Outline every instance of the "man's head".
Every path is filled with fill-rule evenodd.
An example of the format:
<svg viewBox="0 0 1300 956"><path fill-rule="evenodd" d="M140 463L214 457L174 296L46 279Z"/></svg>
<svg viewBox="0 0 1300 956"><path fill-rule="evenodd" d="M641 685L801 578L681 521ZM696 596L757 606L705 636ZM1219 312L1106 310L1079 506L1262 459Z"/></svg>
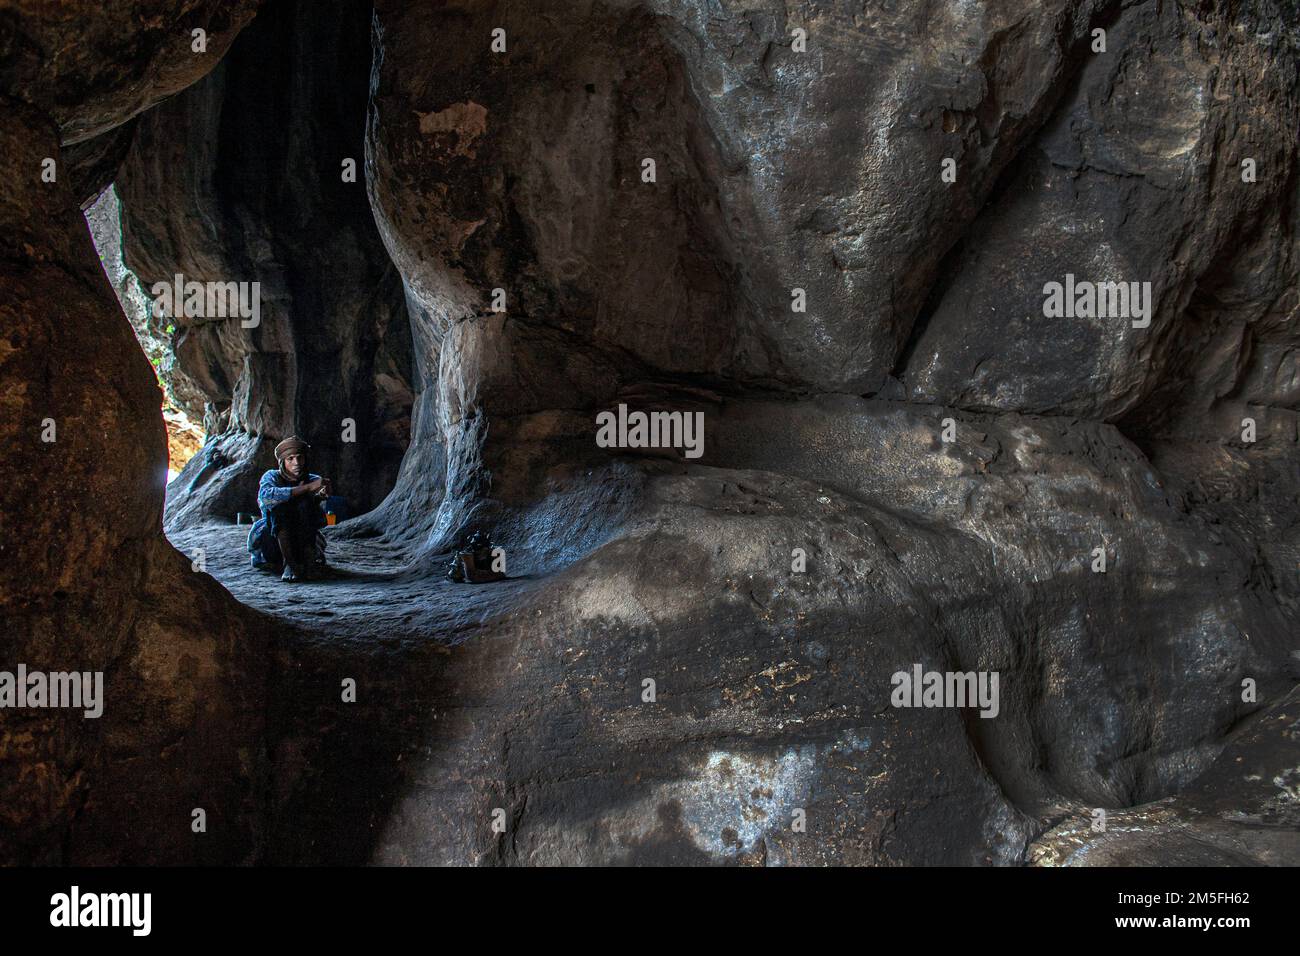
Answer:
<svg viewBox="0 0 1300 956"><path fill-rule="evenodd" d="M301 480L307 475L307 452L311 449L308 444L296 436L290 436L279 443L275 449L275 455L281 471L289 478L296 481Z"/></svg>

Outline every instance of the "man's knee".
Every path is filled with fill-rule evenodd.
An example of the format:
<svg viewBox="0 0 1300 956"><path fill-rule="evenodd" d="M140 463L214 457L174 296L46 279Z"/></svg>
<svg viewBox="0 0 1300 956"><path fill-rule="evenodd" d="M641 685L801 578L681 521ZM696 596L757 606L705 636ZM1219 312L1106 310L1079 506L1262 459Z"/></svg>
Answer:
<svg viewBox="0 0 1300 956"><path fill-rule="evenodd" d="M299 524L312 524L315 517L319 512L319 503L305 498L291 500L278 505L271 509L271 516L275 524L287 524L292 526Z"/></svg>
<svg viewBox="0 0 1300 956"><path fill-rule="evenodd" d="M308 521L300 520L279 522L276 529L275 536L281 551L292 560L301 561L308 560L315 549L317 531Z"/></svg>
<svg viewBox="0 0 1300 956"><path fill-rule="evenodd" d="M248 536L247 547L254 567L263 570L269 570L279 565L282 561L279 545L275 537L273 530L265 519L261 519L255 523Z"/></svg>

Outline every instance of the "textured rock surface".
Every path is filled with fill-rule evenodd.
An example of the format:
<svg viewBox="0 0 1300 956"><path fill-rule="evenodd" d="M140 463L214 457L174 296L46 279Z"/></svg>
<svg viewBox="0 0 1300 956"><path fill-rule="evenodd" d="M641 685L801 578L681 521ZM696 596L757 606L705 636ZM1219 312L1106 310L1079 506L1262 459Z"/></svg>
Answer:
<svg viewBox="0 0 1300 956"><path fill-rule="evenodd" d="M1261 700L1284 696L1294 679L1287 660L1292 631L1265 587L1247 580L1231 538L1178 509L1136 449L1110 426L1027 418L964 421L956 445L935 449L936 422L910 405L843 399L716 412L717 451L749 467L668 469L641 484L606 475L593 506L613 539L557 576L473 588L395 573L395 555L365 541L343 542L343 577L291 593L232 561L213 570L240 598L307 627L287 672L315 687L354 661L368 702L364 714L327 699L281 724L293 814L269 836L274 858L297 862L344 858L400 862L575 862L1004 863L1018 861L1031 837L1075 804L1115 808L1146 802L1185 787L1212 762L1225 736L1251 709L1238 696L1242 675L1259 679ZM937 670L998 670L1002 710L989 720L951 710L902 711L889 707L889 675L916 662ZM359 777L375 780L382 802L353 808L370 843L322 844L322 812ZM1091 542L1103 541L1115 560L1105 576L1089 569ZM510 838L499 842L483 823L497 807L511 819ZM788 826L795 807L806 810L810 830L797 837ZM808 550L808 573L789 573L793 547ZM789 444L748 443L777 424ZM640 700L646 677L656 680L657 702ZM380 634L380 661L360 662ZM979 593L966 582L996 581Z"/></svg>
<svg viewBox="0 0 1300 956"><path fill-rule="evenodd" d="M409 435L410 355L408 324L400 280L383 251L367 203L363 178L363 138L370 56L367 12L362 6L282 4L267 8L210 76L138 120L134 142L118 176L127 263L147 288L181 273L186 280L260 283L260 324L250 328L228 318L182 316L175 321L176 370L164 373L206 396L206 408L195 409L226 463L217 469L201 454L172 487L167 521L232 520L236 512L255 512L256 477L274 462L271 450L280 439L296 432L313 443L317 464L361 512L376 505L391 487ZM356 162L355 182L343 182L343 160ZM351 419L352 441L343 441Z"/></svg>
<svg viewBox="0 0 1300 956"><path fill-rule="evenodd" d="M458 821L477 816L453 780L466 752L449 743L403 804L389 858L456 859L480 852L524 860L636 858L642 844L713 859L797 856L775 805L732 808L762 822L739 843L719 844L678 821L708 811L712 760L775 770L790 758L822 789L816 817L865 833L876 811L897 814L873 861L1016 860L1023 838L1073 799L1115 807L1152 800L1194 780L1244 713L1242 678L1265 682L1274 701L1296 680L1295 233L1295 27L1282 8L957 6L884 10L856 20L816 4L797 22L776 5L705 15L690 4L610 5L583 12L580 32L470 2L437 9L378 3L376 35L384 53L372 99L370 184L382 234L411 291L416 352L439 351L438 416L417 419L416 446L435 421L449 456L447 493L426 548L438 550L463 523L523 514L552 487L582 486L595 410L624 399L644 407L703 408L709 427L704 464L646 485L648 541L626 531L568 572L539 616L580 664L502 638L527 675L505 700L539 686L594 686L582 706L544 697L499 736L470 730L462 745L492 768L478 789L510 796L515 829L506 849L477 846ZM916 732L927 717L884 710L888 675L913 660L942 669L999 669L1008 704L1000 718ZM1065 275L1152 280L1158 307L1150 328L1043 318L1042 285ZM885 772L882 793L826 778L846 735L873 739L882 753L908 752L947 782L965 815L945 814L901 768ZM660 724L635 705L639 677L681 673L686 686ZM745 658L758 674L808 668L788 701L726 668ZM625 757L608 770L611 792L596 798L600 739ZM577 724L573 756L545 744L545 726ZM839 837L801 846L806 860L848 859ZM1239 177L1243 154L1271 171L1264 189ZM796 25L809 30L815 52L797 56L784 40ZM998 788L975 797L967 750ZM788 573L793 547L817 556L806 579ZM511 38L507 54L494 54L483 40L501 20ZM1258 418L1260 442L1238 441L1244 414ZM435 43L448 55L418 70L410 65ZM894 400L875 404L815 394L846 391ZM939 182L942 157L957 159L957 183ZM1094 26L1108 30L1106 54L1088 49ZM793 287L807 291L808 314L789 311ZM1105 576L1089 571L1096 546L1111 560ZM462 833L462 843L440 848L429 831ZM938 440L945 415L957 420L957 442ZM507 314L491 312L491 289L507 290ZM657 183L640 179L644 157L656 159ZM836 664L820 672L808 645Z"/></svg>
<svg viewBox="0 0 1300 956"><path fill-rule="evenodd" d="M109 131L205 75L218 62L239 30L253 17L261 0L112 0L91 4L53 4L37 0L7 0L1 13L4 18L3 45L0 49L0 87L6 95L37 108L57 126L61 143L75 144Z"/></svg>
<svg viewBox="0 0 1300 956"><path fill-rule="evenodd" d="M1007 177L998 203L967 238L901 373L912 397L925 402L1127 421L1138 429L1167 428L1169 417L1193 412L1198 420L1220 402L1243 414L1256 407L1264 425L1295 437L1295 348L1299 345L1295 280L1300 250L1286 220L1294 203L1296 77L1273 57L1283 38L1247 17L1236 26L1176 4L1141 4L1125 10L1108 32L1108 52L1089 59L1053 116ZM1107 319L1044 318L1042 286L1068 273L1098 281L1150 280L1155 305L1149 329ZM1287 368L1280 379L1260 383L1251 357L1260 350ZM1250 158L1262 176L1243 183L1241 162ZM1234 430L1217 421L1200 436L1222 438Z"/></svg>
<svg viewBox="0 0 1300 956"><path fill-rule="evenodd" d="M877 864L1297 863L1295 686L1300 676L1300 493L1296 9L1283 3L882 4L852 14L836 3L714 5L678 0L549 5L545 16L488 2L410 4L381 0L308 17L305 4L269 4L210 76L116 132L133 99L65 116L73 92L17 111L32 161L65 129L93 133L66 188L5 192L8 305L20 319L0 368L17 457L3 463L4 515L44 517L15 488L40 468L39 407L66 400L98 417L58 462L60 490L109 481L123 515L73 524L64 549L49 523L5 553L4 610L17 607L29 659L69 620L76 659L134 662L117 730L5 721L6 857L95 859L183 859L172 816L219 764L230 788L204 800L242 830L195 858L275 862ZM194 322L175 341L178 367L204 396L230 468L183 475L168 507L171 539L262 618L183 565L159 534L157 396L75 222L77 207L113 167L124 137L132 142L119 176L129 261L141 276L261 280L268 291L261 329ZM366 438L407 428L410 440L390 494L372 513L328 532L335 574L292 590L248 568L230 512L244 508L271 438L293 429L329 433L352 410ZM704 457L597 448L594 415L616 403L704 413ZM1041 289L1066 274L1152 282L1153 322L1046 318ZM999 713L891 707L892 673L925 670L999 672ZM506 549L509 581L457 587L442 576L454 539L478 528ZM77 351L84 325L41 314L41 295L70 276L102 332L112 363ZM147 815L161 837L72 827L77 805L106 812L113 798ZM337 182L340 156L359 151L364 111L365 187ZM151 790L126 781L162 747ZM375 469L392 482L399 444L383 443ZM365 461L325 442L339 475ZM1086 830L1093 807L1111 812L1106 835ZM204 752L216 716L237 727ZM343 679L357 680L357 703L339 700Z"/></svg>
<svg viewBox="0 0 1300 956"><path fill-rule="evenodd" d="M1232 738L1211 769L1184 792L1156 803L1109 813L1104 830L1093 830L1091 810L1043 835L1030 849L1030 861L1045 866L1292 865L1300 853L1300 772L1296 759L1300 743L1300 701L1295 693L1257 717Z"/></svg>
<svg viewBox="0 0 1300 956"><path fill-rule="evenodd" d="M63 181L45 185L39 180L40 158L60 155L53 126L28 110L7 111L0 148L24 174L9 178L0 194L4 294L0 312L0 440L5 447L0 495L0 602L5 669L103 671L103 717L85 720L81 711L4 709L0 716L0 855L7 862L162 862L238 860L253 853L262 725L263 633L250 612L234 603L211 579L195 574L162 537L160 523L166 457L160 392L97 259L75 192ZM224 826L201 842L190 831L190 811L197 806L219 807Z"/></svg>

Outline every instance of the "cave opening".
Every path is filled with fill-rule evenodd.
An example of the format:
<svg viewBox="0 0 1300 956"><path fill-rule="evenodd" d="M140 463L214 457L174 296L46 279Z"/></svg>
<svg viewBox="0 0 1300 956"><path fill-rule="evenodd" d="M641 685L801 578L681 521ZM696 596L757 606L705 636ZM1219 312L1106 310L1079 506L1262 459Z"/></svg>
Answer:
<svg viewBox="0 0 1300 956"><path fill-rule="evenodd" d="M641 479L635 469L592 462L583 415L571 412L559 436L507 414L493 424L507 460L483 458L489 418L504 405L493 394L440 393L441 377L481 378L483 359L515 349L514 362L545 363L554 345L529 355L538 342L465 344L468 335L512 328L497 318L479 325L473 308L441 298L428 276L451 256L410 258L411 225L392 194L371 193L392 160L385 144L368 140L384 94L372 69L371 3L361 0L336 0L325 17L318 3L270 3L244 28L210 74L115 131L113 177L82 210L101 263L160 386L171 461L162 520L167 538L196 571L208 572L240 602L308 632L347 637L406 634L450 640L465 626L500 611L609 535L629 509ZM253 566L246 541L259 514L258 479L277 466L274 447L293 434L310 443L309 470L331 479L337 524L321 529L328 568L319 579L289 585ZM495 536L494 589L457 588L451 580L473 535ZM450 134L457 149L472 129ZM578 466L556 467L567 454Z"/></svg>
<svg viewBox="0 0 1300 956"><path fill-rule="evenodd" d="M579 5L571 17L510 16L493 4L411 5L390 0L242 0L202 23L235 39L196 67L185 9L160 37L129 18L159 81L143 95L138 57L17 17L66 78L100 55L121 60L103 90L37 85L0 138L29 171L60 156L60 180L0 200L8 330L0 341L4 516L16 515L0 592L22 658L106 671L110 705L94 727L23 716L33 758L0 783L0 794L24 821L23 853L90 861L1013 864L1072 856L1092 824L1081 808L1135 809L1136 835L1206 834L1207 859L1269 858L1274 832L1206 814L1215 803L1252 822L1277 809L1275 792L1240 787L1242 751L1257 782L1284 780L1295 750L1273 745L1295 704L1296 534L1294 215L1294 109L1280 123L1232 98L1129 96L1148 64L1168 90L1195 90L1208 70L1276 105L1292 88L1262 80L1256 39L1175 7L1125 7L1108 58L1072 58L1089 18L991 10L984 24L931 23L942 57L919 55L910 14L880 13L901 42L883 46L849 16L823 10L812 58L783 43L784 21L732 10L702 22L685 6ZM355 515L326 531L334 578L291 585L249 567L246 516L278 442L301 434ZM204 438L162 495L158 393L94 260L80 208L112 234L98 243L110 282L255 286L257 307L160 321L155 377ZM1043 279L1094 268L1098 249L1131 264L1175 261L1150 330L1041 320ZM981 679L1004 695L985 716L948 701L894 704L891 678L918 670ZM470 588L448 580L448 554L480 529L505 552L507 580ZM1268 182L1224 182L1224 152L1248 147L1241 115L1278 143ZM624 428L624 411L682 417L681 456ZM1133 397L1142 397L1151 442L1129 441ZM936 173L958 139L968 144L955 184ZM196 841L187 814L202 804L221 825ZM896 160L910 155L935 172L928 185ZM604 440L594 427L615 408L620 426Z"/></svg>
<svg viewBox="0 0 1300 956"><path fill-rule="evenodd" d="M111 183L85 210L85 217L102 266L123 312L129 320L137 341L154 369L162 396L161 413L167 433L168 461L166 481L169 485L206 442L202 397L178 388L182 380L171 375L176 359L169 340L177 328L169 317L155 314L148 293L123 259L119 199Z"/></svg>
<svg viewBox="0 0 1300 956"><path fill-rule="evenodd" d="M325 618L341 606L355 607L358 589L391 577L410 562L412 509L377 510L394 489L411 437L412 408L420 391L404 286L375 225L365 182L366 128L371 76L370 3L339 0L325 16L318 4L269 3L239 35L209 75L126 123L112 148L115 176L82 210L105 273L158 380L168 444L164 530L172 545L217 579L242 603L286 617L305 600ZM307 598L281 592L279 576L253 570L245 538L259 516L258 478L277 466L273 448L292 434L310 443L308 468L332 481L326 552L346 582Z"/></svg>

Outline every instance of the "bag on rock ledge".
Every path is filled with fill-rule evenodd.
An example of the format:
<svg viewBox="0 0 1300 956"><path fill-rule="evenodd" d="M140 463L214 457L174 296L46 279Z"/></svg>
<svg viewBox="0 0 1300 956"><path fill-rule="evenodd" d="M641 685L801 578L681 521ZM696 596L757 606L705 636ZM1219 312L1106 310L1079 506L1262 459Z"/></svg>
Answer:
<svg viewBox="0 0 1300 956"><path fill-rule="evenodd" d="M494 557L492 545L488 536L481 532L475 532L458 548L453 557L447 573L448 578L457 583L484 583L504 579L506 573L492 569Z"/></svg>

